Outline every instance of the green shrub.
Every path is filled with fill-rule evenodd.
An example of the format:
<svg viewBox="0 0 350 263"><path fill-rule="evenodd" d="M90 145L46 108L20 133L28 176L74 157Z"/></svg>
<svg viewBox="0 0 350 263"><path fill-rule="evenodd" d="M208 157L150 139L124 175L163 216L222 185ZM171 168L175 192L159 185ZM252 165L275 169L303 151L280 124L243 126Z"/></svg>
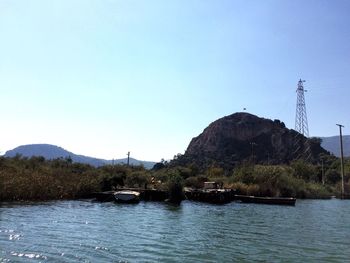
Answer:
<svg viewBox="0 0 350 263"><path fill-rule="evenodd" d="M135 171L137 172L132 172L131 174L127 176L125 182L126 186L133 187L147 187L145 186L151 182L151 180L150 175L145 172L141 171Z"/></svg>
<svg viewBox="0 0 350 263"><path fill-rule="evenodd" d="M258 196L260 195L260 186L256 184L251 184L249 185L248 186L246 192L247 195L251 195Z"/></svg>
<svg viewBox="0 0 350 263"><path fill-rule="evenodd" d="M188 187L197 188L195 189L203 188L204 186L204 182L208 181L209 180L205 177L203 176L190 176L192 177L188 177L184 182L184 186Z"/></svg>
<svg viewBox="0 0 350 263"><path fill-rule="evenodd" d="M316 167L302 160L298 160L291 163L291 166L294 170L294 176L298 178L302 179L306 181L317 181L317 174Z"/></svg>
<svg viewBox="0 0 350 263"><path fill-rule="evenodd" d="M237 193L238 194L243 195L247 195L247 193L248 185L241 182L233 182L235 183L231 183L227 185L228 188L235 189Z"/></svg>
<svg viewBox="0 0 350 263"><path fill-rule="evenodd" d="M172 173L174 174L170 174L169 179L167 183L167 187L169 195L169 201L173 203L178 203L182 201L184 197L183 188L183 178L177 173Z"/></svg>

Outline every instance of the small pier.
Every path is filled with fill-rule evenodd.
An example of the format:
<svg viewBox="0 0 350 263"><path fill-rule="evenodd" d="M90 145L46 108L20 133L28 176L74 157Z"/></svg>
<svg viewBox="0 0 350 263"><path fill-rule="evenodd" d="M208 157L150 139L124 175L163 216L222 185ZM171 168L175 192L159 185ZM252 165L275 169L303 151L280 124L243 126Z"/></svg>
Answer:
<svg viewBox="0 0 350 263"><path fill-rule="evenodd" d="M294 206L297 198L267 197L261 197L242 195L237 195L237 191L233 189L211 188L213 186L208 184L202 189L184 188L184 196L186 200L192 201L209 203L216 204L226 204L235 201L246 203L266 204L275 205L283 205ZM115 201L114 193L118 191L127 190L136 191L140 193L140 200L145 201L156 201L161 202L166 201L169 197L169 193L164 190L153 189L135 188L118 188L113 191L97 192L93 193L91 197L95 198L98 202L110 202Z"/></svg>

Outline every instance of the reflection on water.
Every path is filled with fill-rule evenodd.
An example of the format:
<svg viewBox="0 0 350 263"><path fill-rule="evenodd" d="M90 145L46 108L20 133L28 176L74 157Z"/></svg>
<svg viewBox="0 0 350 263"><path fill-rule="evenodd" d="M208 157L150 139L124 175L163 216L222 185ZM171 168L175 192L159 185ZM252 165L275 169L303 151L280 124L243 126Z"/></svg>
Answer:
<svg viewBox="0 0 350 263"><path fill-rule="evenodd" d="M179 206L174 206L164 203L144 202L134 205L107 203L98 203L87 201L63 201L40 203L3 203L0 207L0 262L26 262L30 261L41 262L146 262L214 262L251 261L344 262L350 259L350 200L298 200L295 207L273 206L233 203L221 206L190 202L184 202Z"/></svg>

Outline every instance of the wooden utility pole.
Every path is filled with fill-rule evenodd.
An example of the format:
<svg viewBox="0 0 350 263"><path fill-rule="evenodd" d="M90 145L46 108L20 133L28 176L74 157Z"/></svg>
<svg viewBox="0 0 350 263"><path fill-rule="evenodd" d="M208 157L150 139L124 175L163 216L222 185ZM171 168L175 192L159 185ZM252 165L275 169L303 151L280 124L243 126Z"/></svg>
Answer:
<svg viewBox="0 0 350 263"><path fill-rule="evenodd" d="M322 167L321 165L322 169L322 183L324 186L325 182L324 167L324 161L322 157L321 159L321 163Z"/></svg>
<svg viewBox="0 0 350 263"><path fill-rule="evenodd" d="M344 126L340 124L336 124L338 127L339 125L340 137L340 143L341 159L341 181L342 179L341 186L341 199L344 199L344 165L343 150L342 133L342 127L344 127Z"/></svg>
<svg viewBox="0 0 350 263"><path fill-rule="evenodd" d="M254 146L258 145L254 142L250 142L251 148L251 160L254 165L255 163L255 161L254 158L255 160L254 155Z"/></svg>
<svg viewBox="0 0 350 263"><path fill-rule="evenodd" d="M130 150L127 154L128 158L127 159L127 166L129 166L130 154Z"/></svg>

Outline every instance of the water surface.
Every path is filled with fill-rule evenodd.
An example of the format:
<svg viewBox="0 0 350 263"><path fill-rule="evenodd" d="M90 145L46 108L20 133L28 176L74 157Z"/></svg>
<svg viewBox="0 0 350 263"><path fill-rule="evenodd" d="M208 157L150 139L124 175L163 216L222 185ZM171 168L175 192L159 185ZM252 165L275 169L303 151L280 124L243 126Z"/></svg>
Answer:
<svg viewBox="0 0 350 263"><path fill-rule="evenodd" d="M233 262L247 262L251 261L266 262L350 262L350 200L298 200L295 207L232 203L221 206L185 201L178 208L164 203L147 202L131 205L108 203L97 203L89 201L62 201L39 203L1 203L0 208L0 262Z"/></svg>

